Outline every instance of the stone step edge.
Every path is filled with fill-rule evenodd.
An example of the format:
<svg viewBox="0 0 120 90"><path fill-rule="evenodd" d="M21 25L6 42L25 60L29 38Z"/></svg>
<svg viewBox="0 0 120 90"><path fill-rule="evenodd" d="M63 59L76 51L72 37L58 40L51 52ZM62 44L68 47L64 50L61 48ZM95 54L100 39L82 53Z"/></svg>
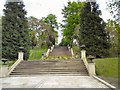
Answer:
<svg viewBox="0 0 120 90"><path fill-rule="evenodd" d="M43 74L39 75L36 74L32 75L11 75L8 77L14 77L12 76L19 77L27 77L30 76L28 77L39 76L90 76L87 74Z"/></svg>
<svg viewBox="0 0 120 90"><path fill-rule="evenodd" d="M103 80L98 77L94 75L92 77L99 81L113 90L116 90L116 87Z"/></svg>

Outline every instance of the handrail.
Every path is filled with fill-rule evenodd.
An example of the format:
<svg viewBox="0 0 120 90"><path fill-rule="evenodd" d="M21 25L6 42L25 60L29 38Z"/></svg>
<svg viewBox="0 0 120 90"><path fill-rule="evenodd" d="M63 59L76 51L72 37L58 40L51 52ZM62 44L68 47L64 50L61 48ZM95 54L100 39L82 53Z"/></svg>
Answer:
<svg viewBox="0 0 120 90"><path fill-rule="evenodd" d="M116 89L116 87L103 80L98 77L94 75L92 77L96 79L100 82L104 84L110 88L114 90Z"/></svg>
<svg viewBox="0 0 120 90"><path fill-rule="evenodd" d="M86 56L86 52L87 51L83 50L81 52L81 59L82 59L87 70L90 76L95 75L96 75L95 70L95 63L88 63Z"/></svg>
<svg viewBox="0 0 120 90"><path fill-rule="evenodd" d="M19 59L9 68L8 72L8 76L20 62L24 60Z"/></svg>
<svg viewBox="0 0 120 90"><path fill-rule="evenodd" d="M45 56L48 57L51 51L52 52L54 48L54 44L52 47L48 48L48 49Z"/></svg>
<svg viewBox="0 0 120 90"><path fill-rule="evenodd" d="M74 53L72 47L71 50L70 49L72 57L74 56Z"/></svg>
<svg viewBox="0 0 120 90"><path fill-rule="evenodd" d="M23 53L24 54L21 50L18 54L18 59L9 69L7 75L9 75L14 69L14 67L15 69L17 65L22 61L23 61L23 55L24 57Z"/></svg>
<svg viewBox="0 0 120 90"><path fill-rule="evenodd" d="M82 59L84 63L87 70L89 71L89 63L88 63L86 58L84 58Z"/></svg>

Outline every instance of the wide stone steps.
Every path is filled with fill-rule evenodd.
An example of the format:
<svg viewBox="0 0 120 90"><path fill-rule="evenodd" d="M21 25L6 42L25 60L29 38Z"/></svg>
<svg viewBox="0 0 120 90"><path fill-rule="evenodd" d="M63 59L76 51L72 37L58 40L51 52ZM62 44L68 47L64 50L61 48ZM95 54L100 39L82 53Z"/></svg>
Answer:
<svg viewBox="0 0 120 90"><path fill-rule="evenodd" d="M87 76L88 74L88 73L82 61L83 60L37 60L33 61L23 61L14 69L10 75L16 76L29 75L78 75L82 76L80 75Z"/></svg>
<svg viewBox="0 0 120 90"><path fill-rule="evenodd" d="M66 46L61 46L63 47L57 46L56 45L52 53L50 53L50 56L71 56L71 54Z"/></svg>

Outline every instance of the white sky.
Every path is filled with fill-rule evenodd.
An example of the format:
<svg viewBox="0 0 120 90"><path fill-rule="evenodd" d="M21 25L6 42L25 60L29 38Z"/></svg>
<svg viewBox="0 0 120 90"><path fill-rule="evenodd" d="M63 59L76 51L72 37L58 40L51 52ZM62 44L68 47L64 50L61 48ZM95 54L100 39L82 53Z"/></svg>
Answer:
<svg viewBox="0 0 120 90"><path fill-rule="evenodd" d="M23 1L25 5L25 9L26 9L28 13L27 12L27 16L33 16L40 19L43 17L45 17L49 14L55 14L57 18L57 20L60 24L62 22L63 18L61 13L63 8L64 8L64 5L67 5L68 0L27 0L23 0ZM106 20L112 18L109 12L106 10L107 6L106 2L110 1L108 0L96 0L97 2L98 4L99 2L100 9L102 12L102 19L103 17L104 21L108 21ZM2 11L4 7L4 3L5 5L6 0L0 0L0 15L3 15L3 11ZM60 40L62 37L61 33L59 31L59 40L58 40L60 43ZM76 0L69 0L70 1L78 1Z"/></svg>

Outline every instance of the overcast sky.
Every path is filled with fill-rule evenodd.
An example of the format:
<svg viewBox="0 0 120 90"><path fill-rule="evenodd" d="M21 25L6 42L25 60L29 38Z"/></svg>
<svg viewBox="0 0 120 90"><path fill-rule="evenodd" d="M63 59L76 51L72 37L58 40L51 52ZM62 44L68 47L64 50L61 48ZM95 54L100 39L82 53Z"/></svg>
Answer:
<svg viewBox="0 0 120 90"><path fill-rule="evenodd" d="M63 19L62 14L61 14L63 7L64 9L64 4L66 7L68 0L27 0L23 0L24 4L25 4L25 8L28 13L27 12L27 16L33 16L40 19L43 17L45 17L49 14L51 14L51 13L56 15L57 19L57 20L60 24ZM102 12L102 19L103 17L104 21L108 21L106 20L112 18L110 14L106 8L107 8L107 6L106 2L110 1L108 0L96 0L100 7L100 9ZM4 5L6 1L7 0L0 0L0 15L3 15L3 11L2 11L4 7ZM60 32L59 35L59 42L61 38L62 38ZM70 1L79 1L77 0L69 0Z"/></svg>

